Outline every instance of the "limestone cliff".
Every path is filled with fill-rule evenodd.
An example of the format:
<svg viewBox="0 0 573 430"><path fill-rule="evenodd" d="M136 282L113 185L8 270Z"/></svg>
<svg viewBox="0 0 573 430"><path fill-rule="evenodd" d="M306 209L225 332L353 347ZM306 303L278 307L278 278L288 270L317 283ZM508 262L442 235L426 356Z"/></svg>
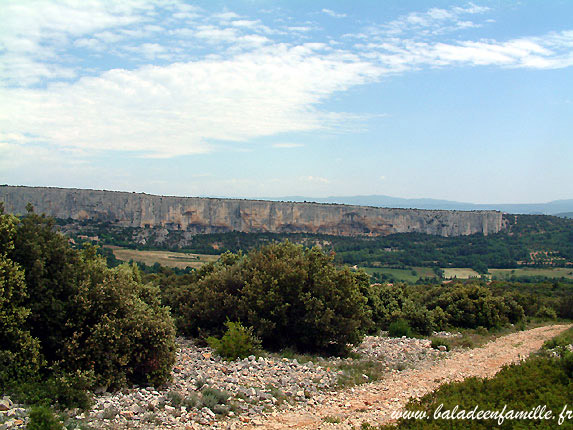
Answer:
<svg viewBox="0 0 573 430"><path fill-rule="evenodd" d="M163 227L169 230L182 230L193 234L235 231L248 232L301 233L316 233L347 236L380 236L394 233L417 232L445 236L454 236L478 233L489 234L498 232L503 228L502 213L493 211L476 211L472 212L382 208L329 204L281 202L250 200L160 196L136 193L73 189L13 186L0 186L0 198L7 212L23 215L27 203L32 203L37 212L64 219L107 221L117 226L130 227Z"/></svg>

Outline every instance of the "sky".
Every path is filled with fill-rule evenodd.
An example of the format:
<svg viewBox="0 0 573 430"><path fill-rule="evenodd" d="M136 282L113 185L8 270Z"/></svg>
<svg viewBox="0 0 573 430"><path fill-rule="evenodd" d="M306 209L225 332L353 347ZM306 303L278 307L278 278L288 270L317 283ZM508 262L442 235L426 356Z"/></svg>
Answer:
<svg viewBox="0 0 573 430"><path fill-rule="evenodd" d="M258 198L297 195L315 197L379 194L407 198L435 198L477 203L528 203L573 198L573 2L568 0L524 1L396 1L209 0L0 0L0 184L69 187L130 191L167 195Z"/></svg>

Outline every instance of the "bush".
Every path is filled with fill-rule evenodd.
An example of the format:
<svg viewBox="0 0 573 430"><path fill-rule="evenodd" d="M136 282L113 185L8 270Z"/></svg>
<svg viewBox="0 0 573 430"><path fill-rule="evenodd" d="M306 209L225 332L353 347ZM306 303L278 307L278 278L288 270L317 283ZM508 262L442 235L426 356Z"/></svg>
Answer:
<svg viewBox="0 0 573 430"><path fill-rule="evenodd" d="M476 284L455 284L446 289L439 287L435 290L436 296L429 299L428 308L440 306L447 315L447 321L449 325L457 327L474 328L481 326L487 328L498 327L510 322L516 322L523 316L523 308L513 301L506 301L504 297L493 295L490 289L484 286Z"/></svg>
<svg viewBox="0 0 573 430"><path fill-rule="evenodd" d="M66 409L79 408L85 410L89 409L93 402L92 396L88 390L93 382L93 375L88 372L78 372L73 374L56 373L42 380L30 380L10 385L7 389L18 402L26 404L48 406L55 406L59 408Z"/></svg>
<svg viewBox="0 0 573 430"><path fill-rule="evenodd" d="M557 315L555 310L551 308L544 306L542 306L538 311L536 315L536 316L540 318L553 320L557 319Z"/></svg>
<svg viewBox="0 0 573 430"><path fill-rule="evenodd" d="M379 428L400 430L449 429L461 430L466 429L485 430L493 428L522 429L528 428L543 429L557 428L556 420L508 419L500 427L496 424L495 419L483 420L433 418L434 413L441 404L443 411L452 411L454 407L459 411L464 410L468 412L478 405L481 411L501 411L504 407L516 411L533 411L538 405L543 405L557 416L571 400L571 387L573 383L572 363L573 359L566 355L556 358L539 356L532 356L523 362L506 366L492 378L468 378L461 382L453 382L442 385L435 391L427 394L418 400L411 400L405 408L411 411L425 411L430 419L400 419L396 426L383 426ZM571 428L566 419L563 428Z"/></svg>
<svg viewBox="0 0 573 430"><path fill-rule="evenodd" d="M9 252L13 252L17 219L9 215L4 215L0 208L0 388L12 381L29 378L37 374L43 362L40 352L40 346L38 340L33 338L27 325L31 309L26 305L27 291L24 272L20 266L8 257Z"/></svg>
<svg viewBox="0 0 573 430"><path fill-rule="evenodd" d="M204 389L201 392L204 398L206 396L211 397L215 400L217 404L226 404L230 396L227 392L214 388L209 387Z"/></svg>
<svg viewBox="0 0 573 430"><path fill-rule="evenodd" d="M169 391L166 396L169 401L173 407L180 408L183 404L185 399L182 393L178 391Z"/></svg>
<svg viewBox="0 0 573 430"><path fill-rule="evenodd" d="M402 314L409 324L418 334L429 335L437 328L434 322L434 313L430 311L423 305L416 304L411 300L407 299L404 303L402 309Z"/></svg>
<svg viewBox="0 0 573 430"><path fill-rule="evenodd" d="M39 370L43 362L40 352L40 346L38 340L32 337L26 326L30 310L22 304L26 296L26 289L23 272L16 264L7 258L0 251L0 386L6 385L9 381L26 379L34 376Z"/></svg>
<svg viewBox="0 0 573 430"><path fill-rule="evenodd" d="M569 345L573 344L573 328L569 328L569 329L551 339L547 341L543 344L543 349L556 349L554 348L565 349Z"/></svg>
<svg viewBox="0 0 573 430"><path fill-rule="evenodd" d="M39 406L32 408L29 417L29 421L27 426L27 430L62 430L64 429L63 425L59 419L55 416L51 409L45 406Z"/></svg>
<svg viewBox="0 0 573 430"><path fill-rule="evenodd" d="M404 319L399 319L390 324L388 331L388 335L391 337L401 337L403 336L412 337L412 331L410 327L408 322Z"/></svg>
<svg viewBox="0 0 573 430"><path fill-rule="evenodd" d="M568 377L573 379L573 352L569 351L562 351L561 362L561 364L563 368L568 376Z"/></svg>
<svg viewBox="0 0 573 430"><path fill-rule="evenodd" d="M371 324L370 313L366 306L367 300L362 292L368 285L368 278L347 269L338 269L333 263L333 257L316 248L309 249L287 242L271 244L250 252L248 256L225 254L221 260L204 271L194 283L179 288L180 293L171 292L171 296L180 297L175 309L179 322L187 335L220 336L224 333L226 320L239 321L254 328L254 333L266 349L279 350L290 347L302 352L323 352L329 354L346 354L349 350L349 344L359 343Z"/></svg>
<svg viewBox="0 0 573 430"><path fill-rule="evenodd" d="M252 328L246 328L239 322L233 322L229 321L225 323L227 330L221 339L210 337L207 340L208 344L222 357L229 360L233 360L239 358L245 358L251 355L259 355L261 351L260 348L260 342L253 334Z"/></svg>
<svg viewBox="0 0 573 430"><path fill-rule="evenodd" d="M439 346L445 346L447 351L451 351L451 344L445 339L436 337L432 337L431 340L431 347L438 350Z"/></svg>
<svg viewBox="0 0 573 430"><path fill-rule="evenodd" d="M41 376L91 374L93 386L117 388L129 383L158 385L167 381L175 358L175 328L168 309L160 304L159 288L143 284L136 266L123 265L109 270L95 248L90 246L80 251L70 248L66 238L54 231L54 221L44 216L38 216L31 211L12 229L14 246L5 246L8 228L4 228L6 215L0 221L0 246L7 249L5 255L24 269L24 279L12 265L9 277L16 288L9 305L21 303L25 309L16 313L20 332L11 329L0 332L3 344L21 346L27 357L28 368L38 370L40 363L39 354L33 352L34 342L39 341L39 346L48 363ZM14 347L10 347L12 356L0 350L0 361L14 357ZM2 256L0 251L0 284L2 279ZM29 375L16 375L17 379L29 379ZM6 304L0 299L1 311L6 310ZM20 284L25 281L27 295ZM26 334L25 329L29 331L36 340ZM4 342L3 336L8 336L8 342ZM18 341L11 341L10 335Z"/></svg>
<svg viewBox="0 0 573 430"><path fill-rule="evenodd" d="M481 336L485 336L488 335L489 332L488 331L485 327L481 326L478 326L476 329L476 333Z"/></svg>
<svg viewBox="0 0 573 430"><path fill-rule="evenodd" d="M202 399L201 401L202 407L206 407L210 409L217 414L225 415L229 412L229 408L226 404L230 396L227 392L223 391L213 388L205 388L202 392Z"/></svg>
<svg viewBox="0 0 573 430"><path fill-rule="evenodd" d="M77 296L72 301L73 316L75 319L74 330L63 349L67 357L66 368L74 370L90 369L95 372L97 386L119 388L129 383L159 385L169 381L172 366L175 360L175 332L174 325L167 308L161 306L158 300L159 289L150 285L142 285L136 266L123 265L113 269L107 269L102 259L88 255L84 259L88 273L87 280L79 285Z"/></svg>

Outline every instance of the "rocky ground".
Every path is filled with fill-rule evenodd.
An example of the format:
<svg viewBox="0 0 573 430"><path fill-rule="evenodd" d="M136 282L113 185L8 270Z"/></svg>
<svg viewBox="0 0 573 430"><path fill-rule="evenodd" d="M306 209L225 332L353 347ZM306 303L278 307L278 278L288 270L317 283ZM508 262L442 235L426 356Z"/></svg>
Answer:
<svg viewBox="0 0 573 430"><path fill-rule="evenodd" d="M351 430L360 428L364 422L374 425L393 422L392 412L401 410L410 398L418 398L438 388L441 384L474 376L481 377L493 377L504 365L525 359L531 353L540 349L543 343L570 327L570 325L554 325L513 333L496 339L479 348L454 350L441 361L424 361L413 367L400 372L390 372L380 381L341 391L330 396L319 407L300 409L295 413L287 412L267 417L261 424L264 429L275 430L296 428L300 430L323 429Z"/></svg>
<svg viewBox="0 0 573 430"><path fill-rule="evenodd" d="M200 348L190 341L182 338L178 339L179 349L173 372L173 382L162 389L157 389L137 387L119 392L99 394L91 411L83 413L70 411L70 426L103 429L205 428L214 429L230 429L259 424L262 417L276 415L283 411L293 411L309 408L315 408L324 403L341 385L368 382L373 377L360 373L361 369L375 366L380 373L400 372L408 368L417 368L425 363L432 362L449 354L431 348L430 341L422 339L390 338L383 336L369 336L354 352L354 356L360 358L331 359L304 357L305 362L273 355L257 358L253 356L242 360L225 361L216 356L210 348ZM23 428L28 420L26 409L14 404L7 398L0 405L0 428Z"/></svg>
<svg viewBox="0 0 573 430"><path fill-rule="evenodd" d="M114 393L102 393L96 396L93 408L89 412L68 411L67 428L98 429L226 429L249 428L281 429L286 428L314 429L325 428L350 429L359 428L364 421L374 424L390 421L392 412L401 409L410 398L418 398L445 382L463 379L470 376L492 376L505 364L522 359L569 326L549 326L503 336L477 349L448 352L432 349L429 340L374 336L366 337L361 345L354 350L353 358L328 360L320 357L285 358L275 355L227 362L217 357L210 348L199 348L191 341L181 338L172 383L161 389L137 387ZM4 397L0 402L0 429L24 429L28 420L28 410ZM366 374L374 367L379 381ZM456 337L455 333L438 333L443 337ZM356 382L365 384L353 386Z"/></svg>

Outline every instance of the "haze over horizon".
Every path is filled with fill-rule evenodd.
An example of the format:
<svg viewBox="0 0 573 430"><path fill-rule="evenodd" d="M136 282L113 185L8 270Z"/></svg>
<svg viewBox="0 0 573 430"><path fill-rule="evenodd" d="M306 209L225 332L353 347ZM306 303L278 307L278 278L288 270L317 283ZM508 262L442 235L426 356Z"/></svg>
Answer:
<svg viewBox="0 0 573 430"><path fill-rule="evenodd" d="M540 203L573 198L573 21L573 2L504 1L317 2L253 0L223 1L143 0L139 1L5 0L0 7L0 172L0 183L132 191L169 195L258 198L292 196L316 197L385 195L411 199L428 198L480 204Z"/></svg>

